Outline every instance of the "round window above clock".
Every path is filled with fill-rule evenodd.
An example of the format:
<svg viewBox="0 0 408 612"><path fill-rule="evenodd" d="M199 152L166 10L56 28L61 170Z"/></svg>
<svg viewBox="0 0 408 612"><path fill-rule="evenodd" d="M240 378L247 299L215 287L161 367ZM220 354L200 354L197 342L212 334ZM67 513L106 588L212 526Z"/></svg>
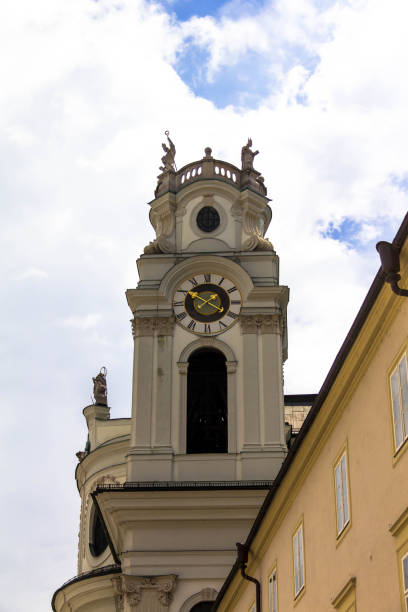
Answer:
<svg viewBox="0 0 408 612"><path fill-rule="evenodd" d="M196 218L196 222L198 227L201 231L209 233L215 231L219 227L220 223L220 217L218 211L212 206L207 205L202 207L198 213Z"/></svg>
<svg viewBox="0 0 408 612"><path fill-rule="evenodd" d="M242 300L239 290L231 280L218 274L209 273L205 274L198 274L183 281L176 291L173 298L173 307L177 323L189 331L201 335L213 335L221 333L230 328L237 320L240 312Z"/></svg>

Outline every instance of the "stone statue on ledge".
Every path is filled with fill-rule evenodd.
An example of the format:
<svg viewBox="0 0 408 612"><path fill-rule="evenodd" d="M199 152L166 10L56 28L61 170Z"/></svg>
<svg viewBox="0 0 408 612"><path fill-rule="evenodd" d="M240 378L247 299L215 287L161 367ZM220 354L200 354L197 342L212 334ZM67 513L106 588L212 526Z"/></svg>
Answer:
<svg viewBox="0 0 408 612"><path fill-rule="evenodd" d="M254 152L251 150L252 144L252 139L248 138L247 144L242 147L241 154L242 170L253 170L253 164L254 158L259 152L258 150Z"/></svg>
<svg viewBox="0 0 408 612"><path fill-rule="evenodd" d="M107 371L106 367L102 367L99 374L95 377L93 377L93 384L94 382L93 392L95 403L99 405L107 406L107 388L106 377Z"/></svg>
<svg viewBox="0 0 408 612"><path fill-rule="evenodd" d="M162 143L162 147L165 152L165 154L161 159L163 165L159 168L162 172L171 171L176 171L175 158L176 151L175 146L169 136L169 132L167 129L165 133L168 141L169 145L168 147L165 143Z"/></svg>

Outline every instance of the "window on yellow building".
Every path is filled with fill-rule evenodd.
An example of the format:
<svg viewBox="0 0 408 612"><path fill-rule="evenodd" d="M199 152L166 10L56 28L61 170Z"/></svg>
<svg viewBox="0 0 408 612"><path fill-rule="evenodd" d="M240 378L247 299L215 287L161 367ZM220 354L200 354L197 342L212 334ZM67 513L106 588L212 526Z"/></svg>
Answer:
<svg viewBox="0 0 408 612"><path fill-rule="evenodd" d="M305 585L304 557L303 523L301 523L297 529L293 537L293 547L294 569L294 581L295 599L300 593Z"/></svg>
<svg viewBox="0 0 408 612"><path fill-rule="evenodd" d="M404 598L406 611L408 612L408 554L406 554L402 559L402 572L403 580Z"/></svg>
<svg viewBox="0 0 408 612"><path fill-rule="evenodd" d="M350 520L349 497L349 492L347 468L347 456L345 450L335 465L334 471L335 485L336 505L337 527L337 533L339 536L348 524Z"/></svg>
<svg viewBox="0 0 408 612"><path fill-rule="evenodd" d="M407 361L406 353L404 355L390 376L393 415L395 446L396 451L400 448L408 436L408 384Z"/></svg>
<svg viewBox="0 0 408 612"><path fill-rule="evenodd" d="M272 573L269 579L269 601L270 603L269 608L270 612L278 612L277 589L277 572L276 567L272 572Z"/></svg>
<svg viewBox="0 0 408 612"><path fill-rule="evenodd" d="M408 508L407 506L391 526L390 531L396 540L396 545L398 564L398 569L401 597L401 610L408 612Z"/></svg>

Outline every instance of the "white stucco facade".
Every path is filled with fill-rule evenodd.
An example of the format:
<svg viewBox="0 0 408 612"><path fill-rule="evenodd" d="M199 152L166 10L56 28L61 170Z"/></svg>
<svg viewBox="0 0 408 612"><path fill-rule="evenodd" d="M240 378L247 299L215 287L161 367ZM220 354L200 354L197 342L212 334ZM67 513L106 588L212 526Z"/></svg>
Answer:
<svg viewBox="0 0 408 612"><path fill-rule="evenodd" d="M279 284L279 258L264 235L272 217L262 177L251 167L242 170L213 159L208 148L204 159L175 172L164 172L159 179L156 199L151 202L150 219L156 231L156 239L149 244L137 262L140 283L126 293L131 312L134 343L132 419L109 420L109 408L95 404L84 408L89 434L89 447L81 456L76 475L81 501L78 565L79 576L57 591L52 602L55 611L107 610L188 612L201 602L212 601L235 560L235 542L244 540L263 500L286 455L283 384L283 363L287 355L286 309L289 296L288 288ZM227 442L224 452L188 452L189 370L192 357L204 350L221 356L225 363ZM209 324L180 325L178 318L190 315L185 301L186 314L175 308L176 294L189 278L192 287L201 287L201 294L190 291L199 322L206 305ZM98 555L92 547L95 517L99 516L109 545ZM211 230L201 228L197 215L208 206L217 220ZM220 305L229 291L236 291L237 316ZM221 289L224 279L229 279L228 292Z"/></svg>

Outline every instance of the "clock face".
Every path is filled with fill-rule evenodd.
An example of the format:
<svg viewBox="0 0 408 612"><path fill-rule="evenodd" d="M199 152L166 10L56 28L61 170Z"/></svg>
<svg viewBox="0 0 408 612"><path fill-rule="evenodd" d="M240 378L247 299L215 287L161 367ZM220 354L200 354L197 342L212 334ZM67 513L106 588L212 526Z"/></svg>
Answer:
<svg viewBox="0 0 408 612"><path fill-rule="evenodd" d="M239 291L232 281L217 274L198 274L185 280L177 289L173 298L173 306L176 319L180 325L192 332L202 335L213 335L223 332L236 322L241 306L241 296Z"/></svg>

